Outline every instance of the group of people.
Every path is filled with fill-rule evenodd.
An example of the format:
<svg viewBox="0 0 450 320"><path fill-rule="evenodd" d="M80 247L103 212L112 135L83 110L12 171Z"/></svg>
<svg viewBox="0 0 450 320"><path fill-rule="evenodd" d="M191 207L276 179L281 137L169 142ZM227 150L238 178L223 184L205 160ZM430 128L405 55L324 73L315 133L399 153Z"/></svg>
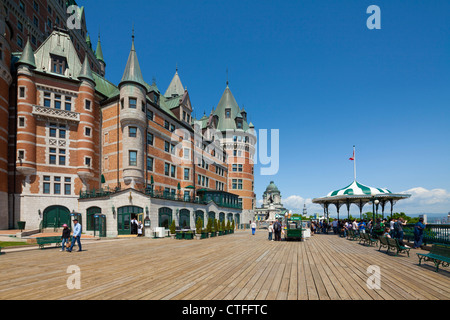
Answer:
<svg viewBox="0 0 450 320"><path fill-rule="evenodd" d="M393 218L388 220L385 218L381 219L379 218L374 221L370 218L368 221L364 220L357 221L356 219L352 220L349 219L345 220L334 220L332 223L334 234L340 234L346 237L350 229L358 233L369 233L376 237L384 236L386 237L398 239L400 245L407 247L410 247L403 242L404 235L403 226L406 225L407 221L401 217L397 219ZM414 227L414 249L422 248L423 244L423 233L426 226L423 222L424 218L419 218L419 220Z"/></svg>
<svg viewBox="0 0 450 320"><path fill-rule="evenodd" d="M143 234L143 224L134 217L133 217L131 221L131 234L135 234L139 236L142 236Z"/></svg>
<svg viewBox="0 0 450 320"><path fill-rule="evenodd" d="M76 219L73 220L74 226L73 233L71 239L71 230L66 223L65 225L64 223L61 239L62 240L61 247L61 251L63 251L72 252L75 242L77 242L78 250L78 251L82 251L81 240L80 241L81 235L81 229L82 231L81 224L77 222L79 221Z"/></svg>
<svg viewBox="0 0 450 320"><path fill-rule="evenodd" d="M268 227L268 240L271 241L281 241L281 237L283 230L282 226L279 220L274 220L276 221L271 222L269 226ZM256 224L253 220L253 222L250 221L250 226L252 231L252 235L255 235L256 231Z"/></svg>

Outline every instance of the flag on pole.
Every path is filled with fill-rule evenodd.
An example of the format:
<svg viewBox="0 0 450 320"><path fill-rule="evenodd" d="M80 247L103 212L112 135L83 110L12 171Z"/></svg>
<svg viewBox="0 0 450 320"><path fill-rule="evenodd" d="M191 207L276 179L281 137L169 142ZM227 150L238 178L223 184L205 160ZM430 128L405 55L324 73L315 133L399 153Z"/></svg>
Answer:
<svg viewBox="0 0 450 320"><path fill-rule="evenodd" d="M355 158L355 152L353 149L353 156L348 159L350 160L354 160Z"/></svg>

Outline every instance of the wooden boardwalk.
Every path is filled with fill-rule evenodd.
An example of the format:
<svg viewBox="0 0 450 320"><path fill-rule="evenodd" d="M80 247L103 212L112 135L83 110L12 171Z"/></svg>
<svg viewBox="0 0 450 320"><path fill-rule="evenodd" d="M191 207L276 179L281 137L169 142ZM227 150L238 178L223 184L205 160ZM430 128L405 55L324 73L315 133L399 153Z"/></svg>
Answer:
<svg viewBox="0 0 450 320"><path fill-rule="evenodd" d="M436 273L431 262L419 267L415 249L411 249L411 257L401 254L397 257L375 247L369 247L332 235L316 235L303 242L283 242L268 241L266 231L260 231L254 236L248 231L239 231L232 235L201 240L148 239L144 238L101 240L84 244L85 251L68 253L55 248L6 253L0 257L0 300L20 299L55 300L61 299L98 300L116 299L135 300L141 299L162 300L245 300L249 299L264 300L412 300L422 299L427 300L450 299L450 273L447 267ZM68 289L66 284L70 274L66 272L69 265L79 266L81 273L81 289ZM372 275L366 271L370 265L380 266L381 275L380 289L368 289L367 279Z"/></svg>

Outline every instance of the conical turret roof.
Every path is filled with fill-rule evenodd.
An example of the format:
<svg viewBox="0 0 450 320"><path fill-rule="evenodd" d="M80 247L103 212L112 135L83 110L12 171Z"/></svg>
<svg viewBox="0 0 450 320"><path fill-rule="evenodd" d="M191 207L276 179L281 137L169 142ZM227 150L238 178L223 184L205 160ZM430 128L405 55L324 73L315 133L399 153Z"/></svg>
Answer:
<svg viewBox="0 0 450 320"><path fill-rule="evenodd" d="M127 63L120 85L125 82L133 82L142 85L146 89L146 85L144 80L142 74L136 52L135 49L134 40L133 38L131 50L129 55Z"/></svg>
<svg viewBox="0 0 450 320"><path fill-rule="evenodd" d="M28 40L23 51L21 56L17 63L18 64L26 64L34 68L36 68L34 52L31 46L29 39Z"/></svg>
<svg viewBox="0 0 450 320"><path fill-rule="evenodd" d="M100 36L99 35L97 45L95 53L97 60L104 62L105 62L104 59L102 51L101 43L100 38Z"/></svg>
<svg viewBox="0 0 450 320"><path fill-rule="evenodd" d="M241 111L229 87L227 82L226 88L214 112L214 115L218 116L219 120L217 129L222 131L229 129L237 129L236 122L236 117L242 118ZM244 119L242 129L247 131L248 127L247 122ZM230 111L230 115L228 118L226 115L226 111L228 108Z"/></svg>
<svg viewBox="0 0 450 320"><path fill-rule="evenodd" d="M78 76L78 79L87 79L93 81L91 82L95 82L93 76L89 63L87 56L87 54L86 53L85 57L80 73Z"/></svg>

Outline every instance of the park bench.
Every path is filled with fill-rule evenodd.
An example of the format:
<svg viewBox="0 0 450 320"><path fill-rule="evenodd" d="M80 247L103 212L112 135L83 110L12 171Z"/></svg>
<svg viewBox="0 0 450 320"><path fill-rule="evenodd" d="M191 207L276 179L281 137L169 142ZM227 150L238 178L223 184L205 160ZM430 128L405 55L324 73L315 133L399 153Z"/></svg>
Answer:
<svg viewBox="0 0 450 320"><path fill-rule="evenodd" d="M361 233L360 236L360 243L363 242L365 243L363 244L370 244L368 245L376 244L378 243L378 239L374 239L369 235L371 234L365 233Z"/></svg>
<svg viewBox="0 0 450 320"><path fill-rule="evenodd" d="M417 253L417 254L419 258L419 265L421 265L422 260L427 261L433 261L435 265L436 269L435 271L438 272L439 266L440 265L447 267L450 265L450 246L449 246L442 244L433 244L431 249L429 253L426 254L422 253Z"/></svg>
<svg viewBox="0 0 450 320"><path fill-rule="evenodd" d="M386 238L389 246L388 251L391 249L394 250L396 250L396 254L398 257L398 253L406 252L409 258L409 252L411 248L399 245L398 239L390 238Z"/></svg>
<svg viewBox="0 0 450 320"><path fill-rule="evenodd" d="M389 250L389 245L388 238L384 236L382 236L378 238L380 246L379 244L379 251L381 251L382 246L383 248L387 248L387 253Z"/></svg>
<svg viewBox="0 0 450 320"><path fill-rule="evenodd" d="M51 237L40 237L36 238L38 244L40 249L43 249L45 244L49 244L56 243L56 247L60 247L61 245L61 237L59 236L55 236Z"/></svg>
<svg viewBox="0 0 450 320"><path fill-rule="evenodd" d="M352 240L356 240L360 237L359 236L354 230L348 230L347 235L347 239Z"/></svg>

